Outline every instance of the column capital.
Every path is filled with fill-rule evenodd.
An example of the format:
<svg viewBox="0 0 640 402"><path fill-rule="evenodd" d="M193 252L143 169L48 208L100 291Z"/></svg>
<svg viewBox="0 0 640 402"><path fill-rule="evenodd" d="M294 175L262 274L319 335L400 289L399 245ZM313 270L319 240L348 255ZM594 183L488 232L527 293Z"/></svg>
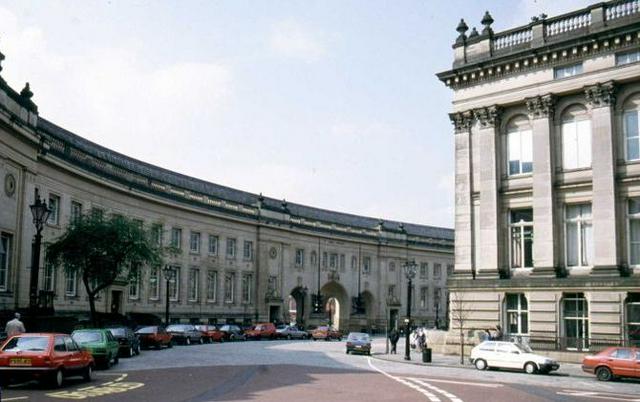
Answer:
<svg viewBox="0 0 640 402"><path fill-rule="evenodd" d="M584 89L585 93L585 97L587 101L592 108L609 107L615 105L615 98L616 86L613 81L609 81L604 83L599 83L595 85L586 87Z"/></svg>
<svg viewBox="0 0 640 402"><path fill-rule="evenodd" d="M473 114L475 118L479 121L482 128L491 128L496 126L499 122L501 115L502 109L496 105L475 109L473 110Z"/></svg>
<svg viewBox="0 0 640 402"><path fill-rule="evenodd" d="M555 108L555 98L551 93L546 95L538 96L530 98L525 98L526 105L530 118L534 119L545 118L552 119L554 114Z"/></svg>
<svg viewBox="0 0 640 402"><path fill-rule="evenodd" d="M464 112L450 113L449 117L454 127L456 133L468 132L471 127L473 123L474 117L472 111L462 111Z"/></svg>

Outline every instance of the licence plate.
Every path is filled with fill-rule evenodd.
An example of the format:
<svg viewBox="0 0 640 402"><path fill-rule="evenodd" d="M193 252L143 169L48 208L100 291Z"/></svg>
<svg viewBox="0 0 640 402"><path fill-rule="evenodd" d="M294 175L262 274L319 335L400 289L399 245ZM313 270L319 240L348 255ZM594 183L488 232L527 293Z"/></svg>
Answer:
<svg viewBox="0 0 640 402"><path fill-rule="evenodd" d="M357 345L356 347L357 349L361 349L363 347L361 345Z"/></svg>
<svg viewBox="0 0 640 402"><path fill-rule="evenodd" d="M11 359L10 360L10 366L31 366L32 364L31 359L25 358L13 358Z"/></svg>

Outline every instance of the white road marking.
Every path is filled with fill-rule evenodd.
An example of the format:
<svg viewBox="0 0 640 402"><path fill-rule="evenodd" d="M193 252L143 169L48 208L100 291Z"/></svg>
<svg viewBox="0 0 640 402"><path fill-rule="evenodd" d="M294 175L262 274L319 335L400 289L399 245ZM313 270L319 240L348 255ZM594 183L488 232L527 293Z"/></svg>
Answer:
<svg viewBox="0 0 640 402"><path fill-rule="evenodd" d="M367 360L370 367L375 370L387 377L392 379L417 391L424 395L432 402L441 402L440 398L433 393L412 382L399 377L394 376L373 365L370 356ZM447 392L436 387L430 385L426 387L440 393L451 400L453 402L464 402L454 395ZM452 399L452 397L456 399Z"/></svg>
<svg viewBox="0 0 640 402"><path fill-rule="evenodd" d="M408 379L413 380L413 379L418 380L425 380L430 382L447 383L449 384L464 385L481 387L492 388L499 388L504 386L504 384L498 383L487 383L471 382L467 382L451 380L438 379L421 377L420 378L416 377L411 378L407 377Z"/></svg>
<svg viewBox="0 0 640 402"><path fill-rule="evenodd" d="M457 395L452 394L447 391L434 386L423 381L419 379L412 378L408 378L408 380L412 381L430 389L443 395L448 398L453 402L464 402L456 396Z"/></svg>
<svg viewBox="0 0 640 402"><path fill-rule="evenodd" d="M587 398L599 399L616 400L630 402L640 402L640 399L637 398L637 395L623 394L612 393L593 391L566 390L565 390L556 393L559 395L575 396Z"/></svg>
<svg viewBox="0 0 640 402"><path fill-rule="evenodd" d="M2 401L8 401L25 400L29 398L25 396L23 397L16 397L6 398L2 398Z"/></svg>

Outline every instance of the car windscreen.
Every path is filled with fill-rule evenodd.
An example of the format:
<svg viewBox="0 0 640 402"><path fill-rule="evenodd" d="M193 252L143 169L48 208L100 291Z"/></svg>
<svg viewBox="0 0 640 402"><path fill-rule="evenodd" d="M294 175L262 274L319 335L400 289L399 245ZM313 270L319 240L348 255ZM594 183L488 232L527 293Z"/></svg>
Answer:
<svg viewBox="0 0 640 402"><path fill-rule="evenodd" d="M99 342L103 341L103 338L102 333L98 332L77 332L72 335L72 336L74 340L78 343L84 343Z"/></svg>
<svg viewBox="0 0 640 402"><path fill-rule="evenodd" d="M166 328L166 330L169 332L186 332L187 328L185 326L179 325L171 325Z"/></svg>
<svg viewBox="0 0 640 402"><path fill-rule="evenodd" d="M124 328L110 328L109 331L115 336L119 337L123 337L127 334L124 332L126 332Z"/></svg>
<svg viewBox="0 0 640 402"><path fill-rule="evenodd" d="M514 344L521 352L526 353L532 353L532 349L527 345L523 344L519 344L517 343L515 344Z"/></svg>
<svg viewBox="0 0 640 402"><path fill-rule="evenodd" d="M22 337L17 337L13 338L3 347L3 351L7 352L30 351L46 351L49 341L49 337L37 336L24 336Z"/></svg>
<svg viewBox="0 0 640 402"><path fill-rule="evenodd" d="M151 326L149 327L144 327L137 330L136 333L141 334L153 334L157 331L156 328L156 327Z"/></svg>
<svg viewBox="0 0 640 402"><path fill-rule="evenodd" d="M355 341L369 341L369 337L368 334L362 333L352 333L348 335L348 340Z"/></svg>

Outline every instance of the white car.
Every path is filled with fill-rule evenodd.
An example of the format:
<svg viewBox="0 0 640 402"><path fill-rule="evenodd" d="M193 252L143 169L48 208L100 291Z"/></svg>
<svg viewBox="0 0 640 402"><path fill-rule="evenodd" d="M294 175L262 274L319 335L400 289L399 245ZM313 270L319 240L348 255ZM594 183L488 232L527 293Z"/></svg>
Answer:
<svg viewBox="0 0 640 402"><path fill-rule="evenodd" d="M471 363L479 370L484 370L488 368L502 368L523 370L529 374L541 373L546 374L554 370L558 370L559 366L558 362L547 357L534 354L528 346L512 342L494 341L485 341L472 349L470 359Z"/></svg>

